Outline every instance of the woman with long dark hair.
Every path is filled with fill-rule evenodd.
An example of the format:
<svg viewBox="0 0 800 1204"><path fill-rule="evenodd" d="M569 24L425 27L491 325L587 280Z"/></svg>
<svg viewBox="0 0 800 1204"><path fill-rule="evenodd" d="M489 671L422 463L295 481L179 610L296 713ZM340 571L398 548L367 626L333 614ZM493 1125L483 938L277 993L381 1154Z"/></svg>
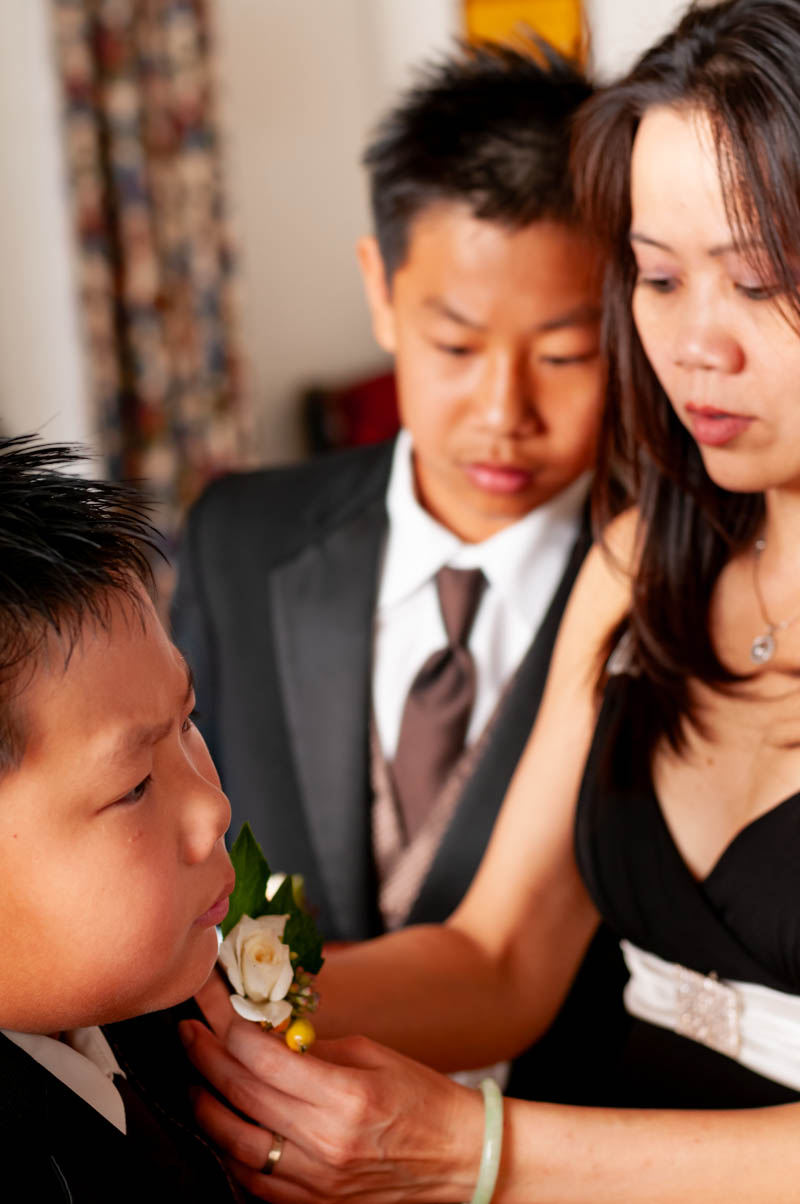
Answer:
<svg viewBox="0 0 800 1204"><path fill-rule="evenodd" d="M712 7L698 6L620 82L590 100L576 128L575 165L584 214L607 250L607 335L613 393L597 484L598 516L608 518L611 479L624 479L637 506L604 525L565 615L542 709L475 883L464 903L445 927L407 930L333 956L321 982L325 1033L362 1031L439 1069L479 1066L514 1053L545 1031L601 916L619 933L631 977L624 996L632 1024L601 1110L507 1101L501 1144L498 1102L487 1087L485 1125L480 1095L363 1039L319 1043L320 1059L296 1059L237 1020L212 987L204 1000L220 1036L193 1026L192 1058L253 1124L202 1093L197 1113L250 1189L277 1202L332 1199L453 1201L473 1199L500 1202L793 1201L800 1198L800 386L800 5L794 0L730 0Z"/></svg>

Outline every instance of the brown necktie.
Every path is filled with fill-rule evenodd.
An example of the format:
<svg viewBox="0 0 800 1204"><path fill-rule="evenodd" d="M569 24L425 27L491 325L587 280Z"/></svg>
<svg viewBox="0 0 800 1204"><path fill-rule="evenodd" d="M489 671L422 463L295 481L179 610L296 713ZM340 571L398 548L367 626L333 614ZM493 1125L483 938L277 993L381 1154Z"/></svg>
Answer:
<svg viewBox="0 0 800 1204"><path fill-rule="evenodd" d="M433 653L424 663L412 682L404 707L392 773L408 840L412 839L428 814L463 748L475 692L475 673L473 659L467 647L468 638L486 580L481 570L458 570L445 567L436 576L439 601L448 642L446 647Z"/></svg>

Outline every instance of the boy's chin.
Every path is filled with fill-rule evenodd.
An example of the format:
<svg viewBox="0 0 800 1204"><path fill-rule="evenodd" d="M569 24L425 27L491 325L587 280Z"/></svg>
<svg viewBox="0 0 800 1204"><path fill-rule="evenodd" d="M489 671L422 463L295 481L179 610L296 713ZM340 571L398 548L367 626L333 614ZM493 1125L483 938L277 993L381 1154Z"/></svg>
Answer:
<svg viewBox="0 0 800 1204"><path fill-rule="evenodd" d="M126 1014L115 1015L99 1023L116 1022L167 1009L181 1004L193 997L208 980L216 964L218 945L216 929L209 929L192 953L191 958L160 989L134 1009L127 1008Z"/></svg>
<svg viewBox="0 0 800 1204"><path fill-rule="evenodd" d="M173 988L167 987L162 997L145 1010L149 1012L163 1010L183 1003L194 996L208 980L216 965L218 946L216 930L211 928L208 932L208 939L202 943L208 950L195 952L190 964L175 982Z"/></svg>

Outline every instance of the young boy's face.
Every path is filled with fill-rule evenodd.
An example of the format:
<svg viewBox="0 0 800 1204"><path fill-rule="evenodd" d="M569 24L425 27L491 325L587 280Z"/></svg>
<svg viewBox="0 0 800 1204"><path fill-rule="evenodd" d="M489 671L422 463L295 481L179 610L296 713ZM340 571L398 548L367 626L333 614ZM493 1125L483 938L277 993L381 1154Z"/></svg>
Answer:
<svg viewBox="0 0 800 1204"><path fill-rule="evenodd" d="M222 840L231 813L202 738L189 718L194 698L184 662L163 631L148 600L143 599L141 612L120 594L114 594L108 631L87 623L65 669L58 645L17 701L27 730L27 746L21 766L0 778L0 910L4 937L0 957L0 1027L44 1033L116 1020L172 1004L189 996L203 983L214 963L218 943L214 927L226 910L234 875Z"/></svg>
<svg viewBox="0 0 800 1204"><path fill-rule="evenodd" d="M362 240L359 251L377 339L395 357L401 420L413 438L416 482L421 503L441 522L467 541L482 541L553 497L592 464L607 377L599 351L599 275L596 250L585 234L564 224L542 220L516 231L473 216L465 205L442 203L425 210L412 224L408 254L388 286L375 239Z"/></svg>

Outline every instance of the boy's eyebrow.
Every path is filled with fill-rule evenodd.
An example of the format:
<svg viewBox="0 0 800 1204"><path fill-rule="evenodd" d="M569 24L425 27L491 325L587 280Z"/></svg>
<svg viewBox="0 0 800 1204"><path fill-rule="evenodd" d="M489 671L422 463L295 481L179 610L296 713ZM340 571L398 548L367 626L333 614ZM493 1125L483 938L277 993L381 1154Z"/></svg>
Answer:
<svg viewBox="0 0 800 1204"><path fill-rule="evenodd" d="M158 724L140 726L125 732L110 752L109 760L123 761L135 754L143 748L154 745L167 736L174 725L174 719L170 718ZM187 705L194 691L194 679L192 671L182 654L178 653L179 662L184 671L186 679L186 689L181 702L181 709Z"/></svg>
<svg viewBox="0 0 800 1204"><path fill-rule="evenodd" d="M600 306L584 302L563 313L535 326L534 330L538 333L544 333L567 327L589 324L598 320L600 316ZM454 308L441 298L430 297L423 300L423 305L452 321L480 333L486 330L486 326L471 319Z"/></svg>
<svg viewBox="0 0 800 1204"><path fill-rule="evenodd" d="M586 325L598 321L601 315L600 306L589 303L582 303L565 313L557 316L541 324L536 328L538 332L547 332L566 327Z"/></svg>
<svg viewBox="0 0 800 1204"><path fill-rule="evenodd" d="M469 318L454 308L441 298L435 297L424 298L423 305L457 324L465 326L477 332L483 332L487 327Z"/></svg>

